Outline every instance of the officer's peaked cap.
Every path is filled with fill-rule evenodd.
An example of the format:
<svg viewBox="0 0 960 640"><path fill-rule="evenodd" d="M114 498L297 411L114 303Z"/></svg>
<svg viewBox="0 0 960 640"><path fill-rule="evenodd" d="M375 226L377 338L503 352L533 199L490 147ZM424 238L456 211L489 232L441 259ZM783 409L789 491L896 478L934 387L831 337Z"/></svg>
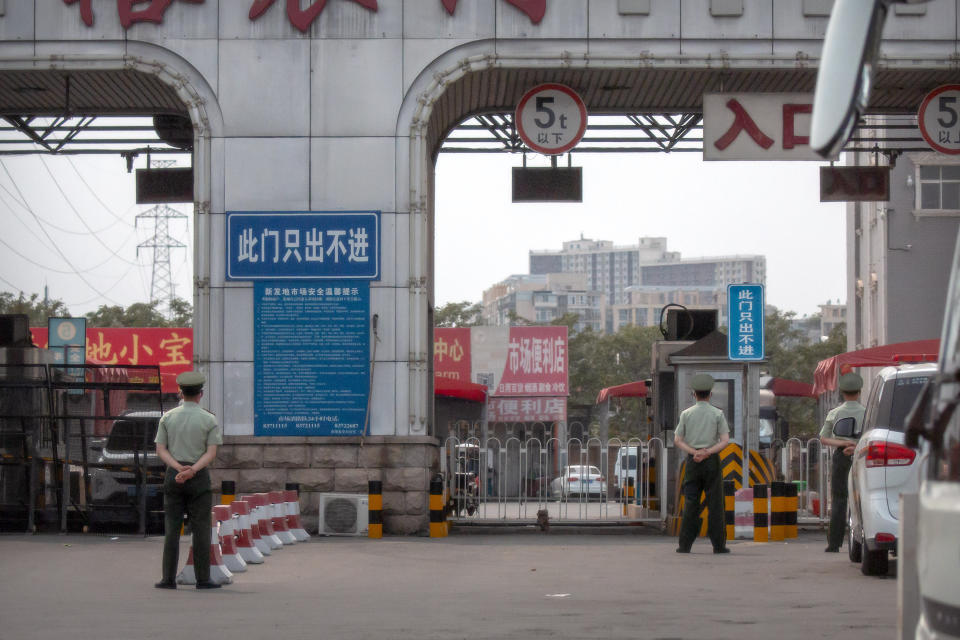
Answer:
<svg viewBox="0 0 960 640"><path fill-rule="evenodd" d="M206 380L204 375L198 371L187 371L189 372L184 372L178 375L176 379L178 386L183 387L202 387L205 383Z"/></svg>
<svg viewBox="0 0 960 640"><path fill-rule="evenodd" d="M691 383L691 388L695 391L702 392L711 391L714 384L714 378L708 374L701 373L693 376Z"/></svg>
<svg viewBox="0 0 960 640"><path fill-rule="evenodd" d="M842 392L846 392L850 393L860 391L863 385L863 379L859 374L852 372L841 375L838 384L839 390Z"/></svg>

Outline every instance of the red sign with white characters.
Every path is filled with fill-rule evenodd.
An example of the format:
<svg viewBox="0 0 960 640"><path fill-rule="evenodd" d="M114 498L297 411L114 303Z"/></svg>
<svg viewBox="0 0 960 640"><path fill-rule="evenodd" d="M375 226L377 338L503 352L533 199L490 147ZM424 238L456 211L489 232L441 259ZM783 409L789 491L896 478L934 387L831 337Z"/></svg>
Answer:
<svg viewBox="0 0 960 640"><path fill-rule="evenodd" d="M506 361L493 393L496 396L568 396L567 335L567 327L550 327L510 327Z"/></svg>
<svg viewBox="0 0 960 640"><path fill-rule="evenodd" d="M434 375L437 377L466 382L471 382L470 333L470 328L435 328L434 333Z"/></svg>
<svg viewBox="0 0 960 640"><path fill-rule="evenodd" d="M193 369L193 328L86 328L86 357L89 364L132 365L159 365L161 374L161 385L164 393L174 393L178 390L175 380L177 374ZM34 344L42 348L48 348L48 328L30 328ZM132 383L153 382L157 381L136 378L138 374L143 375L143 371L131 370L128 374L128 381Z"/></svg>

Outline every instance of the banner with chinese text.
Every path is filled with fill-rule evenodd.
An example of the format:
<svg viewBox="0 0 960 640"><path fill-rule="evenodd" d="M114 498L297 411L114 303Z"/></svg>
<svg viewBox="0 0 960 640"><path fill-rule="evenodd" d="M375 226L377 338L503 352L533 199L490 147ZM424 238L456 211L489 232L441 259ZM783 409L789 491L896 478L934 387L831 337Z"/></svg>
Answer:
<svg viewBox="0 0 960 640"><path fill-rule="evenodd" d="M515 398L493 397L488 400L487 407L487 420L492 423L499 422L553 422L566 420L566 397L541 397Z"/></svg>
<svg viewBox="0 0 960 640"><path fill-rule="evenodd" d="M471 365L470 350L471 328L435 328L434 333L434 375L437 377L466 382L471 382Z"/></svg>
<svg viewBox="0 0 960 640"><path fill-rule="evenodd" d="M86 360L91 364L130 365L159 365L161 372L161 385L164 393L176 393L178 389L175 380L177 374L193 369L193 328L146 328L134 327L112 328L87 328L86 330ZM30 328L34 344L42 348L48 348L48 328ZM142 372L130 370L128 381L132 383L148 383L157 381L137 378Z"/></svg>

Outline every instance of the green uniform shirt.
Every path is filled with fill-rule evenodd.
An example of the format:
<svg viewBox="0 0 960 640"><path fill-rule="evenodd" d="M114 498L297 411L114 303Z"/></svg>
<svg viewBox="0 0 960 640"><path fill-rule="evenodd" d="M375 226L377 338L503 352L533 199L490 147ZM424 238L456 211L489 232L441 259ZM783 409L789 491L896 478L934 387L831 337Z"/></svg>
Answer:
<svg viewBox="0 0 960 640"><path fill-rule="evenodd" d="M722 411L705 401L698 401L695 405L686 409L681 413L675 435L681 437L687 444L696 449L707 448L717 443L722 435L729 433L729 428Z"/></svg>
<svg viewBox="0 0 960 640"><path fill-rule="evenodd" d="M857 438L842 437L838 436L833 433L834 424L839 420L848 417L853 417L858 427L862 426L866 408L857 401L845 401L844 403L831 410L827 415L820 433L820 438L834 438L856 443Z"/></svg>
<svg viewBox="0 0 960 640"><path fill-rule="evenodd" d="M200 407L196 402L185 402L161 416L155 442L166 446L173 458L182 463L193 464L206 452L208 444L219 445L223 442L222 435L215 416Z"/></svg>

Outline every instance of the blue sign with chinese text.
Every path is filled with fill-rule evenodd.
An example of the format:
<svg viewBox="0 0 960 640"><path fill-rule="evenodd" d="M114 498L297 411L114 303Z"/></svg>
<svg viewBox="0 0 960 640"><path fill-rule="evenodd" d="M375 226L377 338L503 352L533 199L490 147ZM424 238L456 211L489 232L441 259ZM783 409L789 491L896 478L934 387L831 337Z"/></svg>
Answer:
<svg viewBox="0 0 960 640"><path fill-rule="evenodd" d="M738 361L759 361L764 359L764 296L763 285L757 284L728 285L728 312L729 324L728 359Z"/></svg>
<svg viewBox="0 0 960 640"><path fill-rule="evenodd" d="M358 436L363 434L370 380L370 289L367 281L326 281L309 283L292 281L273 281L254 283L254 434L258 436Z"/></svg>
<svg viewBox="0 0 960 640"><path fill-rule="evenodd" d="M226 280L306 280L329 279L378 280L380 276L380 211L357 211L353 212L227 212L226 241Z"/></svg>

